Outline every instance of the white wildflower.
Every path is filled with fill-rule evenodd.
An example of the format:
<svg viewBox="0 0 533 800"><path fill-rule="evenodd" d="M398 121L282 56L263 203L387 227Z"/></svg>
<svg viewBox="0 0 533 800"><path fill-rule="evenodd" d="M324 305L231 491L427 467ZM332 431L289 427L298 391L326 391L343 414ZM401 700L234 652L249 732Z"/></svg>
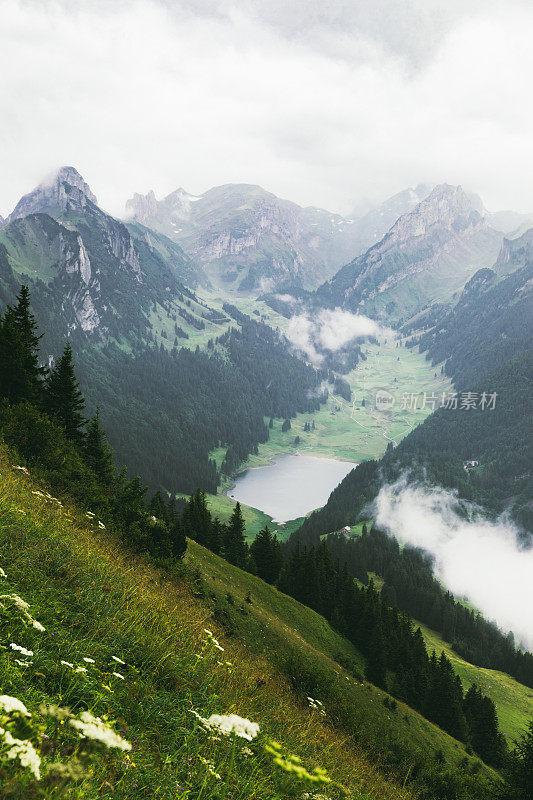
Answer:
<svg viewBox="0 0 533 800"><path fill-rule="evenodd" d="M246 756L250 757L254 756L254 752L249 748L245 746L241 749L241 753Z"/></svg>
<svg viewBox="0 0 533 800"><path fill-rule="evenodd" d="M73 668L73 663L63 660L62 661L61 659L60 664L66 666L70 668Z"/></svg>
<svg viewBox="0 0 533 800"><path fill-rule="evenodd" d="M205 722L206 726L228 736L232 732L240 737L252 741L258 735L260 728L258 723L251 722L247 719L234 714L228 715L220 715L212 714Z"/></svg>
<svg viewBox="0 0 533 800"><path fill-rule="evenodd" d="M9 759L18 759L20 763L23 767L28 767L38 781L40 778L40 759L31 742L27 740L20 740L13 737L10 732L0 729L3 734L5 742L9 749L4 755Z"/></svg>
<svg viewBox="0 0 533 800"><path fill-rule="evenodd" d="M7 578L7 575L4 570L0 567L0 577L5 578Z"/></svg>
<svg viewBox="0 0 533 800"><path fill-rule="evenodd" d="M125 679L124 676L119 673L115 672L112 672L112 675L123 680Z"/></svg>
<svg viewBox="0 0 533 800"><path fill-rule="evenodd" d="M99 529L105 530L106 528L106 527L103 522L102 523L99 519L98 524Z"/></svg>
<svg viewBox="0 0 533 800"><path fill-rule="evenodd" d="M14 712L12 711L17 711L25 716L30 717L31 715L28 711L25 705L17 698L10 696L6 695L2 695L0 698L0 708L4 709L7 714Z"/></svg>
<svg viewBox="0 0 533 800"><path fill-rule="evenodd" d="M221 776L215 770L214 763L198 755L199 760L205 765L209 773L218 780L221 780Z"/></svg>
<svg viewBox="0 0 533 800"><path fill-rule="evenodd" d="M204 632L209 636L213 636L212 630L211 632L209 629L204 628Z"/></svg>
<svg viewBox="0 0 533 800"><path fill-rule="evenodd" d="M110 657L116 662L122 665L125 665L125 662L121 659L118 657L113 655L113 656Z"/></svg>
<svg viewBox="0 0 533 800"><path fill-rule="evenodd" d="M87 663L94 664L95 662L95 660L89 657L83 657L83 661L84 661Z"/></svg>
<svg viewBox="0 0 533 800"><path fill-rule="evenodd" d="M32 494L37 496L40 497L45 498L45 494L43 492L36 490L32 490Z"/></svg>
<svg viewBox="0 0 533 800"><path fill-rule="evenodd" d="M33 662L31 661L23 661L15 658L14 661L17 665L24 667L27 667L33 664Z"/></svg>
<svg viewBox="0 0 533 800"><path fill-rule="evenodd" d="M31 657L34 655L33 651L28 650L21 646L15 643L10 643L10 647L14 650L19 652L23 655L26 656Z"/></svg>
<svg viewBox="0 0 533 800"><path fill-rule="evenodd" d="M34 628L40 632L44 632L46 630L44 626L36 620L30 617L31 624L32 624Z"/></svg>
<svg viewBox="0 0 533 800"><path fill-rule="evenodd" d="M13 465L13 468L19 470L23 472L27 475L29 475L29 472L27 468L19 465Z"/></svg>
<svg viewBox="0 0 533 800"><path fill-rule="evenodd" d="M87 673L87 668L80 666L73 671L76 673Z"/></svg>
<svg viewBox="0 0 533 800"><path fill-rule="evenodd" d="M124 751L128 751L132 749L132 745L120 736L108 726L99 718L95 718L90 712L82 712L80 715L80 720L71 720L70 723L79 733L80 737L98 740L110 748L118 748Z"/></svg>
<svg viewBox="0 0 533 800"><path fill-rule="evenodd" d="M90 519L91 519L95 518L95 514L92 512L86 512L86 514L85 516Z"/></svg>
<svg viewBox="0 0 533 800"><path fill-rule="evenodd" d="M22 610L26 610L29 608L29 604L17 595L13 594L7 594L5 595L0 595L0 600L12 600L18 608Z"/></svg>

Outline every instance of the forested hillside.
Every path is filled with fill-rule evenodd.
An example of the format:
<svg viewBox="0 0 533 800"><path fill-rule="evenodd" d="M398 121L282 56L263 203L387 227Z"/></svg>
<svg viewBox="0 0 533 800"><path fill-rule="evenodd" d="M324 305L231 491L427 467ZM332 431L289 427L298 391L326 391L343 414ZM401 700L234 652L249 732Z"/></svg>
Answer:
<svg viewBox="0 0 533 800"><path fill-rule="evenodd" d="M431 329L413 338L409 346L418 345L421 351L425 351L435 364L445 362L445 372L453 379L457 389L464 389L481 379L485 373L504 364L515 356L517 352L533 346L533 229L517 239L506 241L494 270L484 269L477 272L466 285L455 307L448 313L436 313ZM509 274L502 276L502 271Z"/></svg>

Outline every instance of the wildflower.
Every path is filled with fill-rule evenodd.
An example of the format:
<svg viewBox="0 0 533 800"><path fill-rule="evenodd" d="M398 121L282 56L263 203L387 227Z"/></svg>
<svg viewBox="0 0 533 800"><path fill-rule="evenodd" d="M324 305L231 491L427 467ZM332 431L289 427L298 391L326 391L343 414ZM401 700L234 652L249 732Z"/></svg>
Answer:
<svg viewBox="0 0 533 800"><path fill-rule="evenodd" d="M22 466L17 465L13 465L13 468L21 471L25 473L23 474L29 475L29 472L27 468Z"/></svg>
<svg viewBox="0 0 533 800"><path fill-rule="evenodd" d="M4 570L0 567L0 577L5 578L7 578L7 575Z"/></svg>
<svg viewBox="0 0 533 800"><path fill-rule="evenodd" d="M247 719L234 714L228 715L219 715L213 714L207 719L203 721L207 728L215 730L225 735L233 733L240 737L251 741L258 735L260 728L258 723L252 722Z"/></svg>
<svg viewBox="0 0 533 800"><path fill-rule="evenodd" d="M29 768L37 780L40 780L40 759L31 742L27 740L22 740L14 738L9 731L0 728L0 732L3 736L6 744L9 748L5 754L6 759L14 759L18 758L21 766Z"/></svg>
<svg viewBox="0 0 533 800"><path fill-rule="evenodd" d="M20 713L27 717L31 716L26 707L19 699L11 696L6 695L2 695L0 698L0 706L5 712L9 714L15 711Z"/></svg>
<svg viewBox="0 0 533 800"><path fill-rule="evenodd" d="M87 673L87 668L80 666L73 671L76 673Z"/></svg>
<svg viewBox="0 0 533 800"><path fill-rule="evenodd" d="M204 628L204 632L209 636L213 636L212 630L211 632L209 629Z"/></svg>
<svg viewBox="0 0 533 800"><path fill-rule="evenodd" d="M37 496L40 497L45 498L45 494L43 492L36 490L32 490L32 494Z"/></svg>
<svg viewBox="0 0 533 800"><path fill-rule="evenodd" d="M119 673L115 672L112 672L112 675L123 680L125 679L124 676Z"/></svg>
<svg viewBox="0 0 533 800"><path fill-rule="evenodd" d="M31 624L32 624L34 628L40 632L44 632L46 630L44 626L36 620L30 617Z"/></svg>
<svg viewBox="0 0 533 800"><path fill-rule="evenodd" d="M99 529L105 530L106 528L106 527L103 522L102 523L99 519L98 524Z"/></svg>
<svg viewBox="0 0 533 800"><path fill-rule="evenodd" d="M70 667L68 668L73 668L73 663L63 660L61 660L60 663L62 665Z"/></svg>
<svg viewBox="0 0 533 800"><path fill-rule="evenodd" d="M24 667L27 667L34 663L31 661L24 661L15 658L14 661L17 665Z"/></svg>
<svg viewBox="0 0 533 800"><path fill-rule="evenodd" d="M286 772L294 774L301 779L316 783L320 782L328 784L331 780L324 769L320 767L315 768L311 774L302 764L301 759L296 755L284 755L281 744L271 739L264 747L265 751L273 756L274 763Z"/></svg>
<svg viewBox="0 0 533 800"><path fill-rule="evenodd" d="M95 662L95 660L91 658L87 657L83 657L83 661L84 661L87 663L94 664Z"/></svg>
<svg viewBox="0 0 533 800"><path fill-rule="evenodd" d="M254 752L248 747L247 748L246 746L241 749L241 753L244 755L249 757L254 756Z"/></svg>
<svg viewBox="0 0 533 800"><path fill-rule="evenodd" d="M0 600L12 600L17 607L22 610L26 610L29 608L29 604L17 595L13 594L7 594L5 595L0 595Z"/></svg>
<svg viewBox="0 0 533 800"><path fill-rule="evenodd" d="M19 652L23 655L26 656L31 657L34 655L33 651L28 650L15 643L10 643L10 647L14 650Z"/></svg>
<svg viewBox="0 0 533 800"><path fill-rule="evenodd" d="M206 766L209 773L218 780L221 780L221 776L215 770L213 762L210 761L200 756L198 756L199 760Z"/></svg>
<svg viewBox="0 0 533 800"><path fill-rule="evenodd" d="M110 657L116 662L122 665L125 665L125 662L121 659L114 655Z"/></svg>
<svg viewBox="0 0 533 800"><path fill-rule="evenodd" d="M90 519L92 519L96 516L95 515L93 512L86 512L86 514L85 516Z"/></svg>
<svg viewBox="0 0 533 800"><path fill-rule="evenodd" d="M82 712L80 716L80 720L76 719L70 720L70 725L78 731L80 736L99 741L110 748L116 748L126 751L132 750L132 745L120 736L108 726L98 717L95 718L90 712Z"/></svg>

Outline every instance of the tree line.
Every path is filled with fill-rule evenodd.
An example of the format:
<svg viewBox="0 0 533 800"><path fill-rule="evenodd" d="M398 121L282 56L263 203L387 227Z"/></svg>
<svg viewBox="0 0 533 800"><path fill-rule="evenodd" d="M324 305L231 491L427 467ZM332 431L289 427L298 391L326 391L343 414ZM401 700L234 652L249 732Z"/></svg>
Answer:
<svg viewBox="0 0 533 800"><path fill-rule="evenodd" d="M144 501L146 490L138 477L128 480L125 470L116 470L112 452L100 422L99 410L89 421L84 416L85 401L75 374L72 348L69 342L52 368L41 365L39 358L39 333L31 310L28 287L23 286L13 306L9 306L0 320L0 433L5 443L16 451L36 473L46 479L55 490L67 492L93 514L117 530L128 545L161 559L180 559L186 550L186 537L174 502L168 502L157 518Z"/></svg>

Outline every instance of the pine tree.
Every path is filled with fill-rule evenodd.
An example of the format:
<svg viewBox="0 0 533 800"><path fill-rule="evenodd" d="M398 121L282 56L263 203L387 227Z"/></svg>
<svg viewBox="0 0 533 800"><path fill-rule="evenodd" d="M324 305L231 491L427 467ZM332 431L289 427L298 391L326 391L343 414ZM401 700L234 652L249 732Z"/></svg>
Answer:
<svg viewBox="0 0 533 800"><path fill-rule="evenodd" d="M82 428L86 424L81 412L85 405L84 400L74 373L72 349L69 342L65 347L62 355L48 377L45 387L43 403L46 412L57 419L63 427L67 437L76 443L81 443L83 438Z"/></svg>
<svg viewBox="0 0 533 800"><path fill-rule="evenodd" d="M203 545L209 547L211 543L212 521L210 513L207 507L206 494L198 489L189 499L183 513L182 520L186 534L190 538Z"/></svg>
<svg viewBox="0 0 533 800"><path fill-rule="evenodd" d="M237 502L230 519L226 527L224 538L224 548L225 558L231 563L239 567L244 568L246 564L248 549L245 538L245 524L240 503Z"/></svg>
<svg viewBox="0 0 533 800"><path fill-rule="evenodd" d="M267 526L257 534L250 548L250 553L256 565L259 577L271 584L276 583L281 569L283 559L279 542L276 536L272 534Z"/></svg>
<svg viewBox="0 0 533 800"><path fill-rule="evenodd" d="M8 307L5 315L0 324L0 397L4 397L12 402L28 401L34 403L38 403L42 386L42 380L46 373L46 369L39 365L39 341L41 337L36 332L37 328L34 316L31 312L28 286L22 286L15 307Z"/></svg>
<svg viewBox="0 0 533 800"><path fill-rule="evenodd" d="M86 462L96 474L100 483L107 486L112 480L115 473L112 452L104 432L100 426L99 417L99 409L97 408L96 414L90 421L87 430L84 446L84 454Z"/></svg>
<svg viewBox="0 0 533 800"><path fill-rule="evenodd" d="M367 655L366 677L369 681L382 688L386 688L386 664L384 639L381 624L377 623L374 628L371 635Z"/></svg>
<svg viewBox="0 0 533 800"><path fill-rule="evenodd" d="M499 796L503 800L531 800L533 796L533 719L529 724L528 729L516 743L516 747L511 755L507 766L504 772L506 783Z"/></svg>

